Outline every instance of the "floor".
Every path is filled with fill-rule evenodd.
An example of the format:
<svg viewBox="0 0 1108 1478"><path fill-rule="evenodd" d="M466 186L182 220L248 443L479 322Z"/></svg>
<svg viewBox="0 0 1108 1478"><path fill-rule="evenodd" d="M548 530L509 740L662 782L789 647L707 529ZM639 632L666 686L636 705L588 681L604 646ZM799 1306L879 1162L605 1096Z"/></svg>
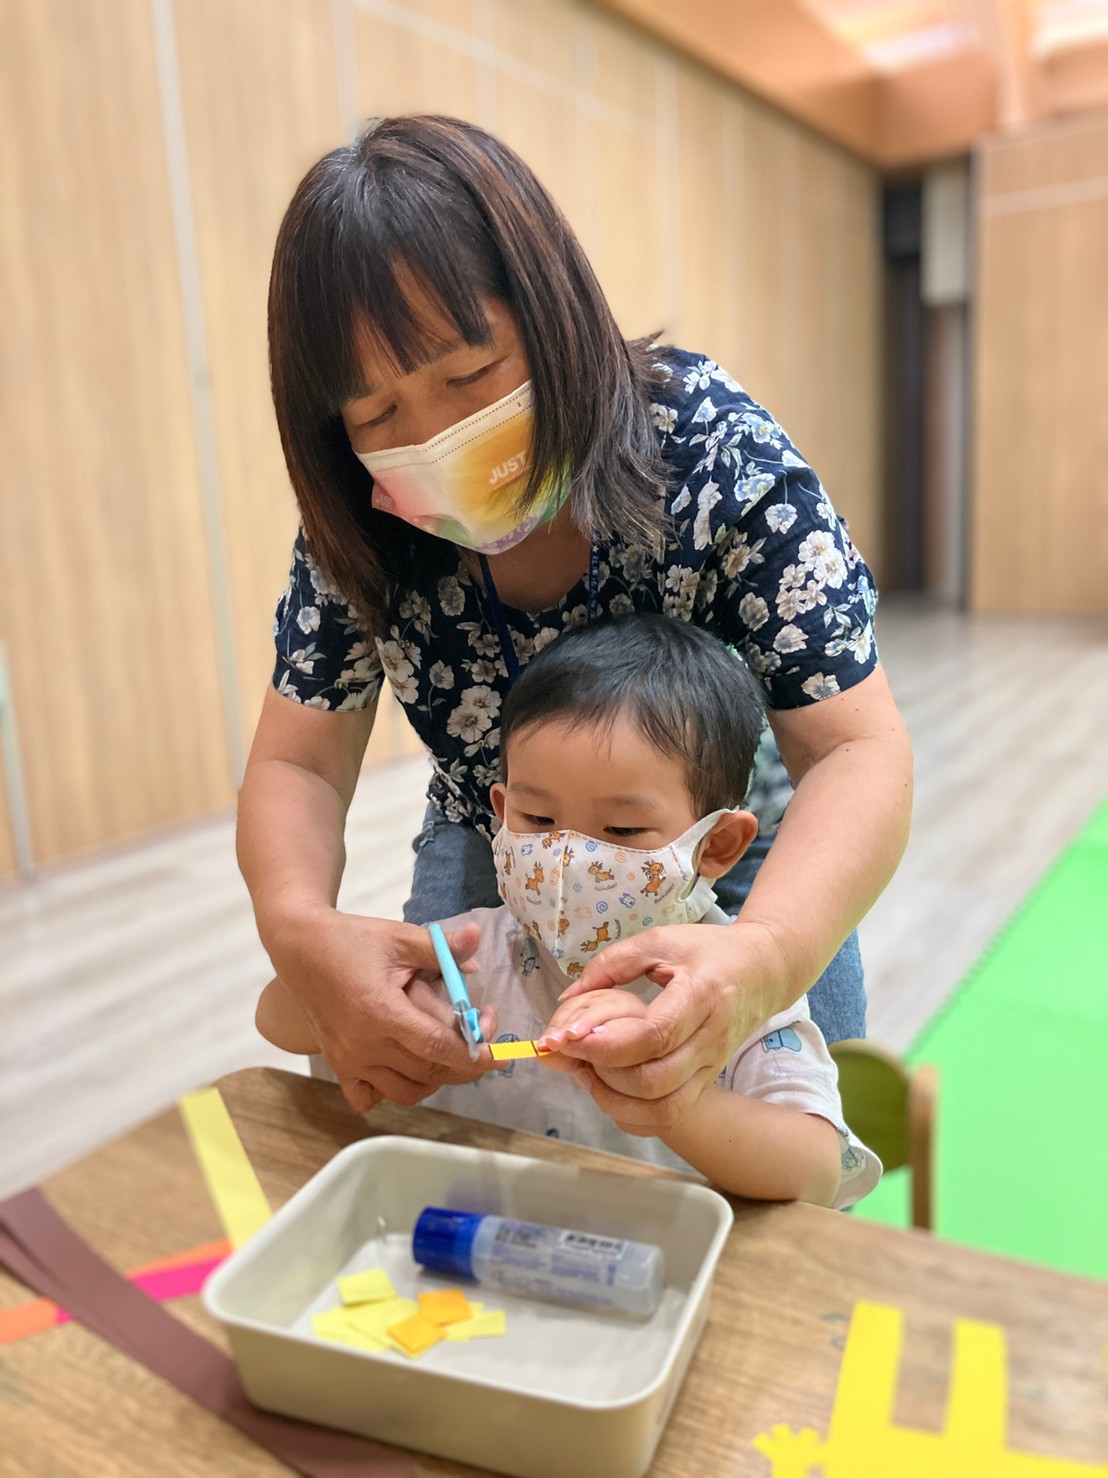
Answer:
<svg viewBox="0 0 1108 1478"><path fill-rule="evenodd" d="M31 1184L196 1087L238 1067L264 1063L301 1066L256 1037L252 1005L268 971L233 855L233 820L225 817L86 861L56 867L33 883L0 889L0 1195ZM909 1044L1105 793L1108 724L1108 622L967 617L923 605L885 600L878 629L882 655L917 749L917 790L913 835L901 869L862 927L871 1035L898 1050ZM351 811L344 908L397 917L406 891L426 776L425 762L416 758L366 773Z"/></svg>

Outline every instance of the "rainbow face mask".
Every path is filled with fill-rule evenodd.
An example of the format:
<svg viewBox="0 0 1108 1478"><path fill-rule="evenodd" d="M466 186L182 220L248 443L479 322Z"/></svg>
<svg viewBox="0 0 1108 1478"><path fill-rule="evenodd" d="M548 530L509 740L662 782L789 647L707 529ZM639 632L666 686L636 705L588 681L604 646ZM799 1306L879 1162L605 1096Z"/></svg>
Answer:
<svg viewBox="0 0 1108 1478"><path fill-rule="evenodd" d="M518 505L530 472L533 437L532 385L529 380L504 398L450 427L426 443L356 455L374 479L372 505L428 533L489 556L511 548L555 515L569 495L568 477L544 489L531 510L521 516Z"/></svg>

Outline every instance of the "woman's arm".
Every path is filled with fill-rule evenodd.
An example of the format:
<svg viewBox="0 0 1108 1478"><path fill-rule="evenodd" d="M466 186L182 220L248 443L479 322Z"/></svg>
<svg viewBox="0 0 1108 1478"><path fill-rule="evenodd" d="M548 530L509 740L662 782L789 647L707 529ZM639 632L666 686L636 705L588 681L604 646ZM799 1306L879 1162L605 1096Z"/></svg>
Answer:
<svg viewBox="0 0 1108 1478"><path fill-rule="evenodd" d="M373 720L373 709L347 712L321 711L294 702L268 690L239 800L238 859L253 901L260 938L283 984L297 1003L352 1106L362 1112L384 1097L406 1104L417 1102L445 1082L468 1082L480 1074L469 1059L446 1000L424 992L416 1005L406 992L416 979L438 979L438 967L426 930L400 923L340 913L335 906L345 860L343 829ZM477 945L475 927L450 941L461 960Z"/></svg>
<svg viewBox="0 0 1108 1478"><path fill-rule="evenodd" d="M771 1002L771 1013L787 1008L816 981L843 942L870 909L894 873L907 844L912 804L913 768L911 744L881 665L853 688L805 707L768 714L783 760L796 789L742 910L743 923L765 929L780 961L777 1003Z"/></svg>
<svg viewBox="0 0 1108 1478"><path fill-rule="evenodd" d="M565 995L629 983L643 975L665 988L642 1021L613 1024L601 1041L590 1038L564 1049L603 1071L611 1099L598 1102L627 1129L660 1134L680 1119L734 1050L762 1021L792 1004L813 982L886 885L906 845L911 805L912 771L910 743L880 666L853 688L802 708L771 714L771 722L797 791L738 920L728 928L659 928L606 948Z"/></svg>

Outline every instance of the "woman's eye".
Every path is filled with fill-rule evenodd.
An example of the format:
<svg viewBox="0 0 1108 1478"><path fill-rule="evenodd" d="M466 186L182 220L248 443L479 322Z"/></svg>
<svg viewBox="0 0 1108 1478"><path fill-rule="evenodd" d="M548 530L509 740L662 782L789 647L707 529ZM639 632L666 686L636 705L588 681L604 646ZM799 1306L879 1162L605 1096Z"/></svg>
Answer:
<svg viewBox="0 0 1108 1478"><path fill-rule="evenodd" d="M395 410L395 406L391 406L386 410L374 418L360 423L357 429L362 430L375 428L385 423L393 414Z"/></svg>
<svg viewBox="0 0 1108 1478"><path fill-rule="evenodd" d="M475 382L483 376L493 367L489 364L466 376L453 378L447 382L452 386L459 387L463 387Z"/></svg>

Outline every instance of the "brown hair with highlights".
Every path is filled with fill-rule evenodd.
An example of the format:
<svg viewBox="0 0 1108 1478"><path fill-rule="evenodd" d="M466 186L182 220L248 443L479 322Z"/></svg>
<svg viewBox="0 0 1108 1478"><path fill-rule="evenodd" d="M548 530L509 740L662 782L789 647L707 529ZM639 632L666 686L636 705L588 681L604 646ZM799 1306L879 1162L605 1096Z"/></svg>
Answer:
<svg viewBox="0 0 1108 1478"><path fill-rule="evenodd" d="M620 537L652 548L661 524L665 473L649 411L661 378L648 340L625 341L579 242L536 176L511 149L474 124L437 115L378 119L351 145L333 150L309 170L295 192L278 233L269 288L269 342L273 398L284 453L313 558L375 634L381 631L395 584L412 568L427 535L370 506L371 480L350 447L339 409L360 388L359 335L367 326L407 374L442 352L398 285L398 267L440 303L465 343L478 347L491 341L481 301L492 297L508 304L518 320L533 384L535 427L531 476L519 509L529 508L546 480L569 468L574 519L588 537Z"/></svg>

